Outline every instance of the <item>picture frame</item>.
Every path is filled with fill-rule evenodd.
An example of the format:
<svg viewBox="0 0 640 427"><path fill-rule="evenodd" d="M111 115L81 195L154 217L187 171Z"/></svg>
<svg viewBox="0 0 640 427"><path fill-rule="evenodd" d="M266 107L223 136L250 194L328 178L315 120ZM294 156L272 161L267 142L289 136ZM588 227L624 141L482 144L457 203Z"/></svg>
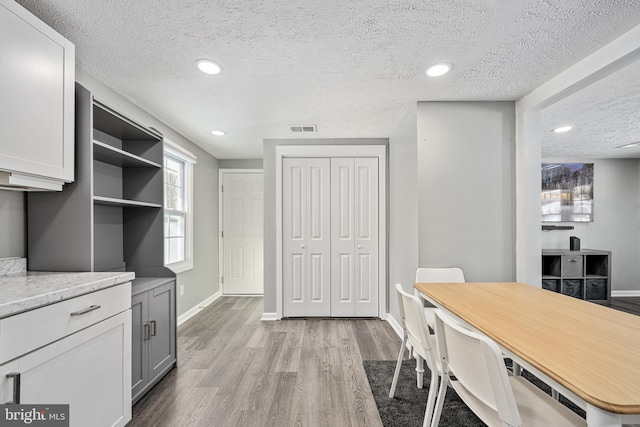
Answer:
<svg viewBox="0 0 640 427"><path fill-rule="evenodd" d="M541 163L541 218L543 222L594 222L594 163Z"/></svg>

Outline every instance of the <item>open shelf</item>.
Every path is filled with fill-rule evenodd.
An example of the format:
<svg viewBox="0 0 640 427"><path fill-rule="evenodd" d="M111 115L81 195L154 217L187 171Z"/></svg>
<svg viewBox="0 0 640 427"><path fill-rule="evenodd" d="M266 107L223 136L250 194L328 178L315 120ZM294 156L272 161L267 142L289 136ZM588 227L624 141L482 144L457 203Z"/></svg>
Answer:
<svg viewBox="0 0 640 427"><path fill-rule="evenodd" d="M96 204L106 205L110 206L131 207L162 208L162 204L145 202L123 199L109 198L111 197L94 196L93 199Z"/></svg>
<svg viewBox="0 0 640 427"><path fill-rule="evenodd" d="M151 168L159 168L163 167L159 164L144 158L109 145L100 141L94 140L94 159L103 162L120 167L125 167L142 168L146 167Z"/></svg>

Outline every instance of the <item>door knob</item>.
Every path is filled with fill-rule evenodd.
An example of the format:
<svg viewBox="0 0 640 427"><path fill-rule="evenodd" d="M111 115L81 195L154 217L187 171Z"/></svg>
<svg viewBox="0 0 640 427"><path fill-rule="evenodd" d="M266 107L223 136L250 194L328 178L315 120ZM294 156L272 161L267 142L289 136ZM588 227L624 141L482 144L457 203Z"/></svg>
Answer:
<svg viewBox="0 0 640 427"><path fill-rule="evenodd" d="M362 246L360 245L357 246L358 249L362 249Z"/></svg>
<svg viewBox="0 0 640 427"><path fill-rule="evenodd" d="M304 243L303 245L302 243L300 246L301 249L304 249L305 247Z"/></svg>

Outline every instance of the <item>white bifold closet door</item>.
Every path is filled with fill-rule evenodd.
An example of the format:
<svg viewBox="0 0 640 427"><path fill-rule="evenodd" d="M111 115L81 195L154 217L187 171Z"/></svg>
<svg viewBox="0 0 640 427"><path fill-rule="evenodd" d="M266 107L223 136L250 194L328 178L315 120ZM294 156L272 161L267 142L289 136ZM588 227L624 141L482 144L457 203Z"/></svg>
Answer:
<svg viewBox="0 0 640 427"><path fill-rule="evenodd" d="M283 317L327 316L338 317L375 317L379 315L378 306L378 158L284 158L283 166Z"/></svg>
<svg viewBox="0 0 640 427"><path fill-rule="evenodd" d="M331 158L331 315L335 317L378 317L378 158Z"/></svg>
<svg viewBox="0 0 640 427"><path fill-rule="evenodd" d="M283 163L283 280L284 317L321 316L330 316L330 197L330 158L305 159L297 158L284 158Z"/></svg>

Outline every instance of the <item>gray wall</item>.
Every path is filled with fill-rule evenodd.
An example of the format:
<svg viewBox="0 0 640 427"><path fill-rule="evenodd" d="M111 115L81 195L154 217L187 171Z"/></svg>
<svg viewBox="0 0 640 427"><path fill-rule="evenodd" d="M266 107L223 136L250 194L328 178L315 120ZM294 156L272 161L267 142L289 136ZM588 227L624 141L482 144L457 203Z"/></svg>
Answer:
<svg viewBox="0 0 640 427"><path fill-rule="evenodd" d="M542 159L546 163L594 163L594 221L589 223L562 223L574 226L574 230L564 230L541 232L541 241L543 249L569 249L569 235L581 238L581 248L608 250L612 252L611 258L612 290L638 290L640 286L640 217L640 161L636 159Z"/></svg>
<svg viewBox="0 0 640 427"><path fill-rule="evenodd" d="M357 139L270 139L264 140L263 155L264 185L264 279L264 313L275 313L277 309L276 294L277 290L276 283L276 231L274 226L266 226L276 223L276 146L282 145L388 145L388 139L378 138L370 139L361 138Z"/></svg>
<svg viewBox="0 0 640 427"><path fill-rule="evenodd" d="M419 264L424 267L438 267L457 266L462 268L468 281L515 281L515 106L514 102L419 102L418 106L417 137L418 180Z"/></svg>
<svg viewBox="0 0 640 427"><path fill-rule="evenodd" d="M418 265L418 187L417 136L417 119L416 104L390 136L389 143L389 204L388 271L389 277L388 302L389 312L398 322L400 317L395 289L395 283L401 283L406 291L413 293L412 286L415 280L415 272Z"/></svg>
<svg viewBox="0 0 640 427"><path fill-rule="evenodd" d="M25 202L26 198L25 193L16 191L0 190L0 258L13 257L26 257L26 217Z"/></svg>
<svg viewBox="0 0 640 427"><path fill-rule="evenodd" d="M219 159L218 161L218 165L220 169L263 169L263 159Z"/></svg>

